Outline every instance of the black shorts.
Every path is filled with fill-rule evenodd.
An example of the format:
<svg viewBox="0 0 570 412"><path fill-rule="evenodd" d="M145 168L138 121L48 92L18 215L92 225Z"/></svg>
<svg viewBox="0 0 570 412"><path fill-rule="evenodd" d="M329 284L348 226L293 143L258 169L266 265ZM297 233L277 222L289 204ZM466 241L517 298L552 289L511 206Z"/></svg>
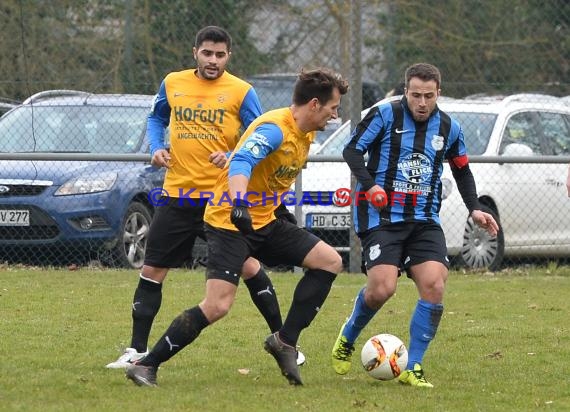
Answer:
<svg viewBox="0 0 570 412"><path fill-rule="evenodd" d="M198 201L194 202L184 201L186 199L170 198L165 206L157 206L149 231L145 255L144 264L149 266L167 268L179 267L192 260L192 250L197 237L205 240L203 219L206 205L200 205Z"/></svg>
<svg viewBox="0 0 570 412"><path fill-rule="evenodd" d="M381 264L393 265L409 272L409 267L428 261L437 261L449 267L445 237L442 228L438 224L427 222L405 222L385 225L366 233L361 236L363 260L363 266L367 270L374 266Z"/></svg>
<svg viewBox="0 0 570 412"><path fill-rule="evenodd" d="M245 236L239 232L216 228L206 223L205 228L208 244L208 262L206 274L208 279L222 279L237 285L243 264L248 257L253 256L267 266L286 265L301 266L306 256L320 240L317 236L289 222L278 219L249 235Z"/></svg>

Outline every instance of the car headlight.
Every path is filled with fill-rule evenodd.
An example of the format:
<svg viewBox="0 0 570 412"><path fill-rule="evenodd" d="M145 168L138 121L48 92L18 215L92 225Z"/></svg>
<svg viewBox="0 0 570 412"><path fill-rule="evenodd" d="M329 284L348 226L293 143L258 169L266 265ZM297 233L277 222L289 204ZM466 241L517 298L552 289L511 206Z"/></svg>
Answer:
<svg viewBox="0 0 570 412"><path fill-rule="evenodd" d="M66 182L55 192L54 196L59 196L83 194L101 192L110 190L114 184L117 178L117 173L113 172L109 172L93 176L81 176L70 180Z"/></svg>
<svg viewBox="0 0 570 412"><path fill-rule="evenodd" d="M443 178L441 179L442 183L442 199L447 199L445 198L449 197L453 190L453 183L451 179L447 178Z"/></svg>

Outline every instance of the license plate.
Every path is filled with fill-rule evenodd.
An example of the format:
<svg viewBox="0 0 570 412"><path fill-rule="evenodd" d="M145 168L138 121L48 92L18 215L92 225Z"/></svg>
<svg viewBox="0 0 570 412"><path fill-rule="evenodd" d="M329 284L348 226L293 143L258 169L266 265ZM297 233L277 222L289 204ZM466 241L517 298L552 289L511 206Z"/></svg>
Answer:
<svg viewBox="0 0 570 412"><path fill-rule="evenodd" d="M12 210L8 209L6 210L0 210L0 226L29 226L30 224L29 219L30 215L29 210Z"/></svg>
<svg viewBox="0 0 570 412"><path fill-rule="evenodd" d="M306 226L308 229L315 228L324 228L331 229L335 230L346 229L350 228L351 222L350 214L322 214L315 213L306 215Z"/></svg>

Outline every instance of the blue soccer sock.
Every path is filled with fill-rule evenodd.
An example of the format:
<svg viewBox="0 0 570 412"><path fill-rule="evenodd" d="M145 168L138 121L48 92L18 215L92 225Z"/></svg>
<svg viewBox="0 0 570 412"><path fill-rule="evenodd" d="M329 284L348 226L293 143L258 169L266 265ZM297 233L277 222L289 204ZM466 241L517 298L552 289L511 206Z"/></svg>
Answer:
<svg viewBox="0 0 570 412"><path fill-rule="evenodd" d="M410 343L408 349L408 360L407 369L412 369L415 363L421 364L425 353L431 341L435 337L443 312L443 304L434 304L420 299L417 303L415 310L410 323Z"/></svg>
<svg viewBox="0 0 570 412"><path fill-rule="evenodd" d="M349 343L354 343L364 327L365 327L378 311L380 309L372 309L367 306L365 302L364 295L366 288L362 288L356 298L353 310L344 328L342 335L345 336Z"/></svg>

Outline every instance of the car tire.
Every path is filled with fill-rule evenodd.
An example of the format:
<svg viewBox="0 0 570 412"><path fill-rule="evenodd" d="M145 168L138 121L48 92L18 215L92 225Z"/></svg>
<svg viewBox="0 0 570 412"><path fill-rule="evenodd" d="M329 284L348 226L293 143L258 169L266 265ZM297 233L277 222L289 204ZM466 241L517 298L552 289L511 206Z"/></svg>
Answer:
<svg viewBox="0 0 570 412"><path fill-rule="evenodd" d="M113 251L114 263L116 266L136 269L140 269L143 265L147 239L152 218L151 211L144 204L137 202L133 202L129 206L123 219L122 228L122 235L117 241Z"/></svg>
<svg viewBox="0 0 570 412"><path fill-rule="evenodd" d="M481 211L491 214L497 222L499 226L499 232L495 238L491 238L485 230L476 225L470 216L466 221L463 238L463 243L460 251L454 262L459 266L471 269L486 269L492 271L500 269L504 256L504 234L496 212L487 206L482 206Z"/></svg>

